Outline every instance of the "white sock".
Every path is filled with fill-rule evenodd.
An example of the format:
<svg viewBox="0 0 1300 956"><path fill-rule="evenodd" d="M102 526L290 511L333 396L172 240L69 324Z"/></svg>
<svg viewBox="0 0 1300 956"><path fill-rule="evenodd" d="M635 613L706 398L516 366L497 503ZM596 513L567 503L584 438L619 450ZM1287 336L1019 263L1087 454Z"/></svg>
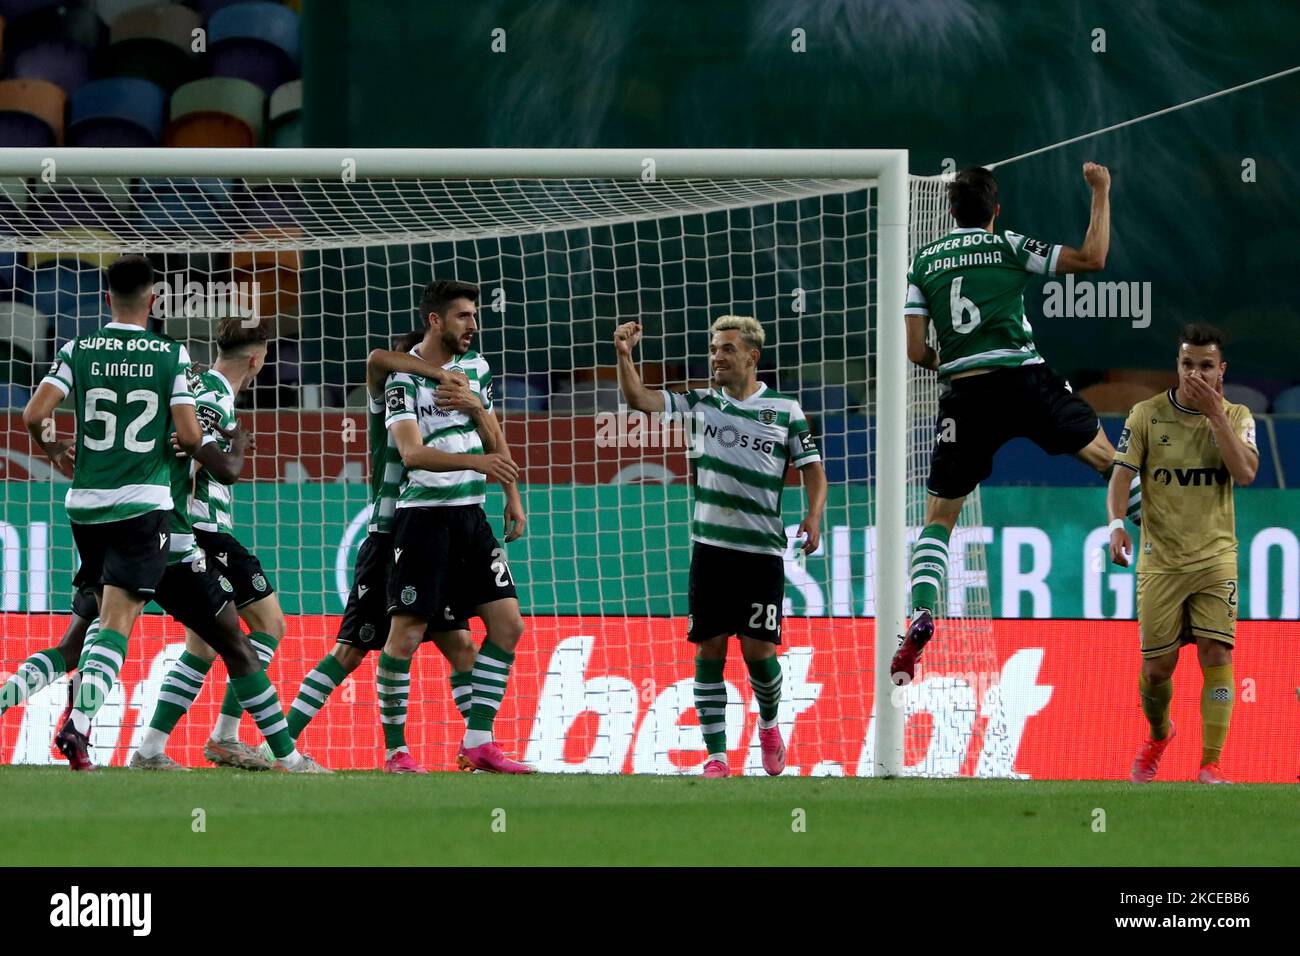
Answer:
<svg viewBox="0 0 1300 956"><path fill-rule="evenodd" d="M727 753L715 753L713 754L709 754L706 759L705 763L715 760L717 760L726 765L728 764Z"/></svg>
<svg viewBox="0 0 1300 956"><path fill-rule="evenodd" d="M303 760L302 754L295 749L291 753L286 756L281 758L277 758L278 763L287 770L292 770L298 766Z"/></svg>
<svg viewBox="0 0 1300 956"><path fill-rule="evenodd" d="M399 753L405 752L409 753L409 746L403 746L398 748L385 751L385 760L389 760Z"/></svg>
<svg viewBox="0 0 1300 956"><path fill-rule="evenodd" d="M778 722L776 718L769 720L765 720L760 717L758 721L758 728L764 730L777 726Z"/></svg>
<svg viewBox="0 0 1300 956"><path fill-rule="evenodd" d="M241 717L234 717L224 714L219 714L212 736L214 740L228 742L237 741Z"/></svg>
<svg viewBox="0 0 1300 956"><path fill-rule="evenodd" d="M88 736L91 724L91 718L87 715L77 710L73 710L70 716L71 721L75 729L80 733Z"/></svg>
<svg viewBox="0 0 1300 956"><path fill-rule="evenodd" d="M146 726L142 734L138 750L142 757L150 758L162 755L165 751L165 747L168 737L162 730Z"/></svg>
<svg viewBox="0 0 1300 956"><path fill-rule="evenodd" d="M493 736L492 731L472 730L467 729L463 742L463 746L467 749L471 749L480 746L493 742Z"/></svg>

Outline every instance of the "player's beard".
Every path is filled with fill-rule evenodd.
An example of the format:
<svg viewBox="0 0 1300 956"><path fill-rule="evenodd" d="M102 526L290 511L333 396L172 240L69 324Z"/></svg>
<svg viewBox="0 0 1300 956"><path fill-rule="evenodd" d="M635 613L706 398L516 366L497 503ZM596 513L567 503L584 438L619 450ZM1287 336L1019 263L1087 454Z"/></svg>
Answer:
<svg viewBox="0 0 1300 956"><path fill-rule="evenodd" d="M469 350L472 344L468 345L462 343L462 336L453 333L449 331L444 331L442 337L442 344L445 352L450 355L457 356L466 354Z"/></svg>

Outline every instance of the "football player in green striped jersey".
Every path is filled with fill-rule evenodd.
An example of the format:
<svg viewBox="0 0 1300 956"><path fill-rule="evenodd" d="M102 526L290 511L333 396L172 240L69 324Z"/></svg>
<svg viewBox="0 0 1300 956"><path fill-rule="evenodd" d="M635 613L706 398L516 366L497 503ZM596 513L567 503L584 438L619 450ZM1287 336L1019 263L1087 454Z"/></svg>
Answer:
<svg viewBox="0 0 1300 956"><path fill-rule="evenodd" d="M288 736L276 693L195 545L184 503L187 470L177 468L169 439L174 429L179 447L214 471L225 471L228 457L204 438L187 378L188 354L181 344L147 330L153 297L153 267L143 256L129 255L117 259L107 271L112 321L93 334L66 343L23 414L33 441L58 466L73 460L73 482L65 503L82 565L79 578L96 588L100 625L93 641L86 640L79 663L81 682L73 709L55 742L74 770L93 770L87 737L93 717L105 700L125 660L130 633L149 598L202 631L224 659L242 705L250 708L284 770L315 773L315 764L298 753ZM65 396L71 396L78 427L74 444L57 441L52 426L54 409Z"/></svg>
<svg viewBox="0 0 1300 956"><path fill-rule="evenodd" d="M464 372L473 399L465 405L439 401L438 390L424 375L390 374L384 393L385 422L404 467L395 509L392 566L387 583L390 629L376 672L388 761L414 765L404 738L412 655L428 629L478 616L488 632L466 677L470 706L458 762L486 772L529 774L534 769L505 755L494 739L494 724L524 625L504 549L493 533L483 509L488 477L501 481L506 499L506 527L516 538L524 516L514 466L492 404L492 381L488 363L472 347L477 329L478 286L449 279L428 284L419 303L426 334L412 352L436 367Z"/></svg>
<svg viewBox="0 0 1300 956"><path fill-rule="evenodd" d="M205 552L210 569L232 585L231 597L242 620L249 628L249 639L265 669L285 632L285 618L277 597L258 559L233 535L231 487L196 462L191 462L192 486L184 506L189 509L197 546ZM252 447L252 437L238 426L234 412L236 397L255 380L265 363L270 333L264 323L231 317L217 323L217 360L213 367L192 376L197 415L206 435L225 453L234 451L242 468L244 450ZM186 628L185 649L162 682L167 691L157 703L130 764L139 769L181 770L181 766L164 753L167 739L200 690L216 654L193 630ZM216 724L203 749L204 758L216 765L249 770L272 769L272 762L238 739L238 731L243 709L229 683Z"/></svg>
<svg viewBox="0 0 1300 956"><path fill-rule="evenodd" d="M1085 162L1082 175L1092 193L1090 222L1082 245L1077 249L994 228L1000 210L996 178L980 166L962 170L949 186L950 210L958 228L917 250L909 275L905 313L909 361L938 373L941 388L924 525L911 551L911 621L890 666L895 685L912 681L920 652L933 635L939 597L946 585L949 540L967 496L991 473L995 453L1010 439L1026 436L1050 455L1072 454L1107 479L1114 467L1114 451L1094 410L1038 354L1024 304L1024 291L1032 275L1094 272L1104 268L1110 243L1110 175L1105 166ZM931 324L939 349L928 345ZM1137 515L1137 495L1130 501L1130 514Z"/></svg>
<svg viewBox="0 0 1300 956"><path fill-rule="evenodd" d="M367 357L368 433L371 464L371 508L366 537L357 553L353 581L334 647L305 675L288 713L289 730L295 741L324 706L329 697L358 666L370 651L382 649L388 636L387 577L392 560L395 508L405 470L397 446L385 426L384 386L389 374L418 375L438 384L439 403L465 402L458 390L469 386L464 372L434 366L409 352L425 337L419 330L395 338L389 350L375 349ZM449 662L451 695L463 717L468 717L471 692L470 681L477 650L472 642L466 621L450 621L426 632L424 639L433 642ZM396 773L420 773L422 769L405 748L386 755L384 769ZM517 476L517 469L484 440L485 447L506 475ZM447 456L443 466L459 469L463 465ZM522 533L522 525L512 530L512 541Z"/></svg>
<svg viewBox="0 0 1300 956"><path fill-rule="evenodd" d="M778 657L784 598L786 535L781 505L787 471L792 465L801 472L808 508L797 532L805 555L817 550L828 485L815 440L797 400L767 387L756 378L765 335L761 324L751 317L720 316L711 326L710 360L713 387L682 392L645 388L631 355L643 332L638 322L622 323L615 332L620 387L629 407L645 413L678 413L695 419L693 545L689 582L688 640L696 646L695 701L705 745L704 777L729 776L725 712L728 701L723 673L730 636L737 635L759 711L757 730L763 768L771 776L784 772L786 750L778 725L783 671Z"/></svg>

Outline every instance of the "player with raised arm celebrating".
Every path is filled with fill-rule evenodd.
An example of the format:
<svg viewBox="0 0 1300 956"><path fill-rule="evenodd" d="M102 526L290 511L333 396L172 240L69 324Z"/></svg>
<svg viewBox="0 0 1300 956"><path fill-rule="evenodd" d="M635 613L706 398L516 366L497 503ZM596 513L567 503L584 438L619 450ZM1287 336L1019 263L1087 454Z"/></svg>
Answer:
<svg viewBox="0 0 1300 956"><path fill-rule="evenodd" d="M939 403L934 450L927 485L925 524L911 552L911 622L891 665L891 677L899 686L911 682L920 652L933 635L938 598L945 585L949 539L967 496L991 473L994 454L1013 437L1028 437L1050 455L1072 454L1107 478L1113 470L1114 451L1091 405L1075 395L1067 382L1048 367L1037 351L1022 296L1031 275L1091 272L1104 268L1110 241L1109 171L1103 166L1086 162L1082 175L1093 192L1089 225L1080 248L1052 244L993 227L1000 210L996 180L990 171L979 166L962 170L948 187L950 210L958 228L918 250L908 276L906 315L908 360L938 373L943 390ZM937 335L938 352L926 342L931 323ZM1137 511L1136 496L1129 509Z"/></svg>
<svg viewBox="0 0 1300 956"><path fill-rule="evenodd" d="M384 388L390 373L417 375L437 384L436 400L442 407L460 407L483 433L496 433L484 417L488 414L463 372L436 367L409 352L423 340L424 332L411 332L394 339L391 350L376 349L367 357L368 435L371 464L371 509L366 538L358 549L352 585L334 647L304 677L288 713L289 734L296 740L325 704L331 694L371 651L383 648L389 634L388 579L393 553L393 528L405 467L391 432L385 428ZM445 612L423 638L434 643L449 661L451 694L462 717L468 719L471 704L473 667L477 653L465 620L446 620ZM468 465L480 473L513 481L519 472L512 462L484 441L484 455ZM464 470L467 456L447 454L427 448L420 461L426 470ZM384 770L394 773L425 773L405 747L396 748L385 758ZM510 516L506 542L514 541L524 533L522 506Z"/></svg>
<svg viewBox="0 0 1300 956"><path fill-rule="evenodd" d="M702 774L714 778L729 776L725 720L726 690L723 674L730 636L737 635L759 710L759 738L764 770L771 775L783 773L786 750L777 724L783 675L776 650L780 642L784 595L784 555L788 547L780 505L788 466L800 468L809 505L799 528L805 555L817 550L828 485L818 451L798 401L758 382L757 370L766 334L753 317L720 316L711 327L710 357L713 387L681 393L644 387L631 354L643 333L639 322L623 323L615 332L620 387L628 406L646 413L674 412L696 416L698 447L694 471L693 549L689 575L688 640L698 647L695 663L695 700L707 754Z"/></svg>
<svg viewBox="0 0 1300 956"><path fill-rule="evenodd" d="M65 503L82 564L80 578L96 586L101 628L81 653L81 682L73 709L55 742L74 770L92 770L87 736L94 716L108 695L126 656L129 636L147 600L153 598L176 619L198 632L223 657L242 705L251 712L282 767L293 772L317 772L321 768L296 751L288 735L277 696L203 556L194 543L184 499L189 475L188 463L177 463L168 438L174 429L179 446L205 466L224 472L230 461L201 430L187 376L189 357L182 344L147 331L152 300L153 269L143 256L123 256L108 268L108 302L113 320L95 333L66 343L23 414L33 440L57 466L66 460L70 447L75 447L73 482ZM77 419L76 445L53 440L46 426L62 397L71 395Z"/></svg>
<svg viewBox="0 0 1300 956"><path fill-rule="evenodd" d="M1130 473L1141 473L1145 495L1137 578L1137 610L1142 658L1139 680L1140 702L1151 732L1133 762L1130 779L1137 784L1154 780L1160 759L1175 733L1169 714L1173 691L1172 677L1183 644L1195 643L1204 680L1201 697L1202 751L1198 783L1227 784L1219 766L1235 698L1232 658L1237 612L1237 551L1233 488L1252 484L1259 466L1254 420L1248 408L1224 400L1223 334L1209 325L1191 324L1181 331L1177 358L1178 386L1133 406L1121 434L1107 496L1111 561L1127 567L1133 548L1123 517Z"/></svg>
<svg viewBox="0 0 1300 956"><path fill-rule="evenodd" d="M493 727L524 625L504 550L493 534L483 510L487 476L502 481L507 501L506 526L524 518L514 470L486 457L479 428L486 427L497 455L510 459L503 434L491 406L491 375L486 360L471 348L477 328L478 287L461 281L441 281L428 284L419 304L426 334L412 353L435 367L462 371L486 413L479 422L460 409L440 406L433 383L422 375L390 374L385 392L386 424L405 470L395 508L393 564L388 581L389 634L378 664L377 679L388 760L408 751L404 733L408 701L410 660L428 629L478 615L488 630L472 668L470 712L458 759L481 771L515 774L534 773L534 768L506 756L494 740ZM448 455L462 458L459 470L440 470Z"/></svg>

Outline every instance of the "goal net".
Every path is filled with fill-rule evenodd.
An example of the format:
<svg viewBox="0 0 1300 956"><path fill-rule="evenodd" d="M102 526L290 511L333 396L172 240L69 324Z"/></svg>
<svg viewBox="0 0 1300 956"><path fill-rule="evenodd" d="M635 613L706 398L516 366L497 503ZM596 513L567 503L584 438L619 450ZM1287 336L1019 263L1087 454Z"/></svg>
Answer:
<svg viewBox="0 0 1300 956"><path fill-rule="evenodd" d="M695 772L705 757L692 697L693 653L685 641L692 496L689 442L681 426L620 407L611 340L616 323L636 319L646 327L638 358L646 383L672 389L708 387L708 324L721 313L753 314L768 333L759 378L801 402L816 435L831 486L820 548L809 557L787 551L781 723L792 774L849 775L873 773L876 582L883 546L876 532L879 322L902 322L895 310L877 315L880 275L907 263L882 261L878 180L838 175L676 177L638 166L625 178L594 174L578 161L571 174L550 166L536 175L369 176L275 175L255 166L221 175L37 175L4 181L0 205L0 327L8 402L5 481L0 485L4 629L0 671L57 642L66 627L76 554L62 504L68 482L30 449L20 410L59 345L106 322L103 269L121 253L146 252L158 268L154 321L203 365L215 361L214 324L232 313L268 323L274 335L267 369L237 400L238 417L257 442L233 494L235 534L261 561L286 618L286 633L269 671L287 708L305 675L332 647L366 525L369 469L364 371L366 353L421 325L415 304L426 282L453 277L481 286L476 344L492 369L496 407L521 475L528 533L506 549L527 626L495 730L504 747L548 772ZM895 694L906 774L1006 773L995 718L996 676L977 494L954 538L945 617L914 684ZM159 612L138 624L121 678L97 719L92 739L98 764L124 764L152 712L162 678L182 648L183 630ZM299 745L333 768L375 768L383 757L372 659L363 662L306 729ZM428 767L449 768L464 725L451 700L446 662L427 644L414 657L407 735L414 754ZM907 380L906 479L908 542L921 526L937 389L932 375L913 370ZM53 763L49 743L67 693L62 679L0 720L0 760ZM726 665L731 766L758 773L757 711L737 652ZM226 675L220 662L168 748L173 757L195 766L216 716ZM911 248L948 230L941 182L910 180ZM802 517L803 494L792 474L782 500L791 538ZM500 538L504 496L490 484L486 512ZM64 407L57 419L60 436L72 434L72 412Z"/></svg>

